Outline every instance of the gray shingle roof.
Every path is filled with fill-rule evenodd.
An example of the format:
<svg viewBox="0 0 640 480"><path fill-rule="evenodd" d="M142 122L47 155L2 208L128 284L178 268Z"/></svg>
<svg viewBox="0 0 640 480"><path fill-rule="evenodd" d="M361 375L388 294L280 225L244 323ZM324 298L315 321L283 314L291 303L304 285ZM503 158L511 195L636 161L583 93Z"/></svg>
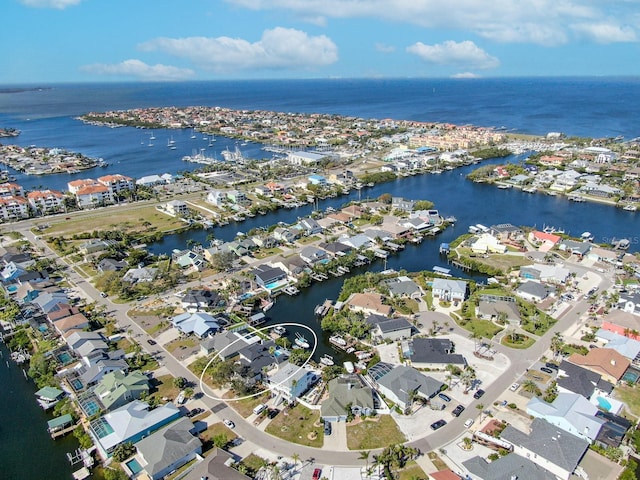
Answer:
<svg viewBox="0 0 640 480"><path fill-rule="evenodd" d="M556 476L537 465L527 458L512 453L489 463L483 458L477 456L461 463L465 468L474 475L484 480L511 480L514 478L525 480L533 479L540 480L556 480Z"/></svg>
<svg viewBox="0 0 640 480"><path fill-rule="evenodd" d="M570 434L542 419L536 417L531 424L531 433L527 434L510 425L501 434L502 439L515 445L520 446L530 451L567 471L572 472L577 466L589 446L589 442Z"/></svg>

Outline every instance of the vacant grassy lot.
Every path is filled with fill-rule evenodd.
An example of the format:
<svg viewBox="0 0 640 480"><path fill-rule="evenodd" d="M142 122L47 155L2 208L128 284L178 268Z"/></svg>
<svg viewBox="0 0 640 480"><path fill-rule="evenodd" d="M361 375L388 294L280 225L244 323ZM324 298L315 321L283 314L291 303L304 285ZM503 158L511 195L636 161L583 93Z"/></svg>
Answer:
<svg viewBox="0 0 640 480"><path fill-rule="evenodd" d="M158 399L167 398L173 400L179 395L180 389L174 386L173 383L174 377L170 375L165 375L152 379L150 383L152 384L149 397L153 397Z"/></svg>
<svg viewBox="0 0 640 480"><path fill-rule="evenodd" d="M250 398L236 401L229 402L229 405L237 411L241 415L245 418L249 417L253 413L253 409L258 405L267 401L268 399L268 395L265 391L265 394Z"/></svg>
<svg viewBox="0 0 640 480"><path fill-rule="evenodd" d="M364 421L352 426L347 426L347 445L350 450L363 450L381 448L391 444L398 444L403 443L407 440L404 435L399 429L393 418L389 415L382 415L370 421Z"/></svg>
<svg viewBox="0 0 640 480"><path fill-rule="evenodd" d="M635 418L640 417L640 392L637 386L630 386L625 384L621 384L614 389L614 398L618 399L626 404L625 411Z"/></svg>
<svg viewBox="0 0 640 480"><path fill-rule="evenodd" d="M313 411L299 404L292 409L286 409L273 420L264 431L289 442L318 448L322 446L324 434L322 425L318 424L319 418L319 411Z"/></svg>
<svg viewBox="0 0 640 480"><path fill-rule="evenodd" d="M484 338L491 339L498 333L503 330L501 328L491 322L487 320L483 320L475 319L467 320L461 319L463 320L455 320L459 325L470 332L474 332Z"/></svg>
<svg viewBox="0 0 640 480"><path fill-rule="evenodd" d="M422 469L415 461L410 461L399 473L399 480L405 480L422 479L427 478L426 474Z"/></svg>

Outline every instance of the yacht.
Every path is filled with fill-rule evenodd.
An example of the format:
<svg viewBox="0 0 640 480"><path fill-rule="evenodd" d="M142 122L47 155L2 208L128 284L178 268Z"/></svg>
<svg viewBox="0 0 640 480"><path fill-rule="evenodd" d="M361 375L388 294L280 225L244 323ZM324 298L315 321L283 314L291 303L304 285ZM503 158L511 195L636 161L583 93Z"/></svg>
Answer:
<svg viewBox="0 0 640 480"><path fill-rule="evenodd" d="M311 347L308 341L301 334L297 333L296 332L296 337L294 341L295 345L296 345L303 349L307 349Z"/></svg>
<svg viewBox="0 0 640 480"><path fill-rule="evenodd" d="M320 363L327 366L333 366L335 363L333 358L331 355L325 354L320 359Z"/></svg>
<svg viewBox="0 0 640 480"><path fill-rule="evenodd" d="M286 328L280 325L276 326L272 329L272 331L273 333L279 336L284 336L282 335L286 334Z"/></svg>
<svg viewBox="0 0 640 480"><path fill-rule="evenodd" d="M285 287L283 291L287 294L293 296L298 294L299 293L299 289L294 286L290 285L290 286Z"/></svg>
<svg viewBox="0 0 640 480"><path fill-rule="evenodd" d="M631 204L628 204L623 207L623 210L628 211L634 212L637 211L637 207L635 205Z"/></svg>

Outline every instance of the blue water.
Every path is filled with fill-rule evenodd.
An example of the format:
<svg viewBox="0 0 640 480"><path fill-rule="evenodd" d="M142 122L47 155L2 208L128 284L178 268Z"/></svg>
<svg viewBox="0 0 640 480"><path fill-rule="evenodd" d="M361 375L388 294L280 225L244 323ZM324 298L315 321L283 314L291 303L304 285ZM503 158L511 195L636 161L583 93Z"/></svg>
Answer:
<svg viewBox="0 0 640 480"><path fill-rule="evenodd" d="M23 131L16 139L0 139L0 143L58 147L105 159L110 166L79 174L31 177L16 173L17 181L26 189L46 187L65 191L69 180L118 173L138 178L150 174L174 173L199 168L180 159L195 149L206 148L207 155L221 157L220 152L235 142L220 136L211 148L201 137L190 139L190 131L171 131L178 149L170 151L166 146L170 133L156 129L155 147L147 147L149 131L130 128L113 129L82 124L74 118L87 112L174 105L181 106L196 105L311 113L320 112L382 119L387 118L502 127L518 133L541 134L556 130L571 136L635 138L640 135L637 113L640 109L640 78L529 78L525 79L403 79L228 81L217 82L56 85L15 93L0 93L0 127L12 127ZM433 200L441 213L458 217L458 224L437 237L389 258L386 268L428 269L443 262L437 252L439 244L457 238L471 224L512 223L518 225L555 225L575 235L587 230L593 233L597 241L610 241L614 238L631 238L631 250L639 250L640 214L591 203L577 204L555 197L524 194L516 189L500 190L464 180L471 166L437 175L410 177L360 191L360 198L376 198L386 191L409 198ZM34 406L33 385L23 380L19 371L7 370L1 384L20 394L6 396L7 403L0 411L0 458L7 478L38 479L44 470L52 480L70 478L70 470L63 453L76 447L71 436L53 443L46 434L46 416ZM314 322L313 306L337 295L343 279L332 278L293 297L282 297L268 313L273 322L283 318L293 318L310 325ZM311 205L292 210L284 210L213 230L215 237L230 240L237 232L282 221L290 223L312 211ZM190 237L206 245L206 230L171 236L151 246L154 253L168 253L174 248L183 248ZM242 148L244 155L255 158L270 157L254 143ZM338 207L349 199L359 199L355 191L350 196L324 201L319 207ZM354 273L385 268L380 260L369 267L354 269ZM322 344L317 354L332 353L338 361L345 360ZM520 161L523 157L512 157L510 161ZM452 269L454 276L463 273Z"/></svg>

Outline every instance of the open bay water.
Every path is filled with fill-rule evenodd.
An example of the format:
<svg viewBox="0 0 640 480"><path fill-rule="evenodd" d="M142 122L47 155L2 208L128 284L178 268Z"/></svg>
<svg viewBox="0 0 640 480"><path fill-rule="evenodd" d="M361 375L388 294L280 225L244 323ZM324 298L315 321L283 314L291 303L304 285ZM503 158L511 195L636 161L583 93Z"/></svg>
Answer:
<svg viewBox="0 0 640 480"><path fill-rule="evenodd" d="M624 136L627 140L640 135L637 113L640 109L640 78L597 78L421 79L353 79L78 84L13 86L22 91L0 89L0 127L21 129L19 138L0 138L0 143L57 147L104 159L110 166L80 173L37 177L14 173L24 189L47 188L66 190L69 180L119 173L137 178L146 175L197 169L199 165L182 162L181 157L204 148L207 155L220 157L221 150L235 148L235 141L220 136L212 147L198 135L192 140L190 130L155 130L154 147L148 147L150 131L131 128L108 128L82 124L76 117L87 112L149 107L194 105L309 113L327 113L382 119L386 118L503 127L512 132L542 135L555 130L571 136L602 137ZM597 242L629 237L632 251L639 251L640 214L593 203L573 203L561 198L526 194L515 189L503 190L467 181L464 175L478 166L470 166L436 175L413 176L378 185L345 196L320 202L320 208L340 206L350 200L375 198L386 192L408 198L433 200L442 214L457 216L458 222L444 233L389 258L387 268L419 270L445 264L437 252L440 242L453 240L473 224L512 223L516 225L555 226L577 236L586 230L593 233ZM40 410L33 394L35 387L23 378L21 370L14 366L0 373L0 461L4 463L0 478L41 479L69 479L71 470L64 454L77 447L72 437L53 442L46 433L47 415ZM335 299L344 279L333 278L294 297L281 296L269 313L271 324L281 319L305 323L320 331L312 309L327 298ZM285 210L212 230L216 237L228 240L252 228L282 221L289 223L312 212L311 205ZM193 231L171 236L150 246L153 253L170 253L173 248L184 248L189 238L205 244L208 231ZM246 156L256 158L271 157L255 143L240 148ZM384 263L379 260L367 268L372 271L382 270ZM177 150L166 148L170 134L176 142ZM489 162L521 161L521 156ZM319 354L332 351L322 344Z"/></svg>

